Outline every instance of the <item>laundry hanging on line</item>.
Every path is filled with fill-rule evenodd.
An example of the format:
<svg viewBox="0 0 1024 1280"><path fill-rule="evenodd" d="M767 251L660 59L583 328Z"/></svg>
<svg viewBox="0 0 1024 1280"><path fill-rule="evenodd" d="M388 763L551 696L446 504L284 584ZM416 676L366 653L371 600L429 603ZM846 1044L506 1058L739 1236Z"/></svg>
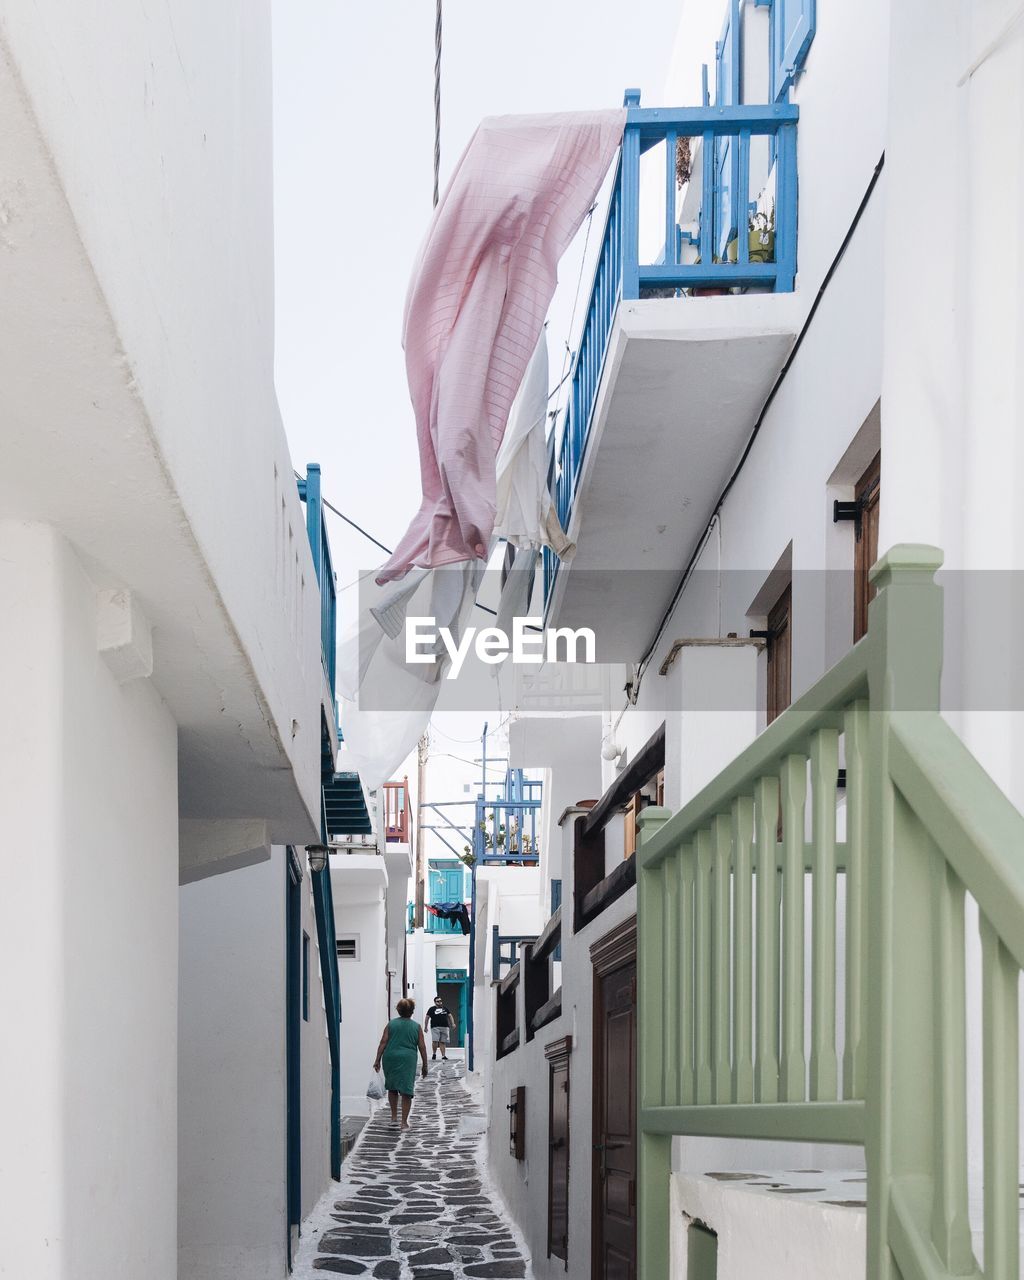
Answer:
<svg viewBox="0 0 1024 1280"><path fill-rule="evenodd" d="M467 906L463 903L443 903L428 905L427 909L430 914L438 918L455 920L459 925L463 934L470 934L470 918Z"/></svg>
<svg viewBox="0 0 1024 1280"><path fill-rule="evenodd" d="M378 571L377 582L399 579L415 566L431 567L488 557L496 512L496 460L514 399L537 344L557 282L557 265L595 199L622 137L627 112L621 110L494 117L483 121L464 152L433 219L417 262L406 303L403 333L408 381L416 420L422 487L421 507L389 561Z"/></svg>

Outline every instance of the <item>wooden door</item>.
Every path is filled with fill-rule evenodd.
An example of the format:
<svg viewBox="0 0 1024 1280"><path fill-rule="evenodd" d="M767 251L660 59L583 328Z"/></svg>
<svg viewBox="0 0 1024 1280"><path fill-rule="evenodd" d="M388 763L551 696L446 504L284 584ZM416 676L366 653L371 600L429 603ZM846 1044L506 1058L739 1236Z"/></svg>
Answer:
<svg viewBox="0 0 1024 1280"><path fill-rule="evenodd" d="M572 1040L567 1036L545 1047L545 1055L549 1062L549 1115L548 1138L549 1143L548 1180L548 1256L562 1259L568 1270L569 1205L569 1111L570 1091L569 1062Z"/></svg>
<svg viewBox="0 0 1024 1280"><path fill-rule="evenodd" d="M855 498L858 508L855 538L855 556L854 643L862 638L868 628L868 607L875 592L867 577L878 556L878 543L880 508L880 452L875 457L859 480L855 489Z"/></svg>
<svg viewBox="0 0 1024 1280"><path fill-rule="evenodd" d="M636 1189L637 1167L636 1144L636 931L635 918L593 947L595 1006L594 1037L594 1076L592 1277L596 1280L636 1280Z"/></svg>
<svg viewBox="0 0 1024 1280"><path fill-rule="evenodd" d="M771 723L791 702L792 643L791 624L792 589L791 585L785 589L768 615L767 628L769 634L767 650L767 722Z"/></svg>

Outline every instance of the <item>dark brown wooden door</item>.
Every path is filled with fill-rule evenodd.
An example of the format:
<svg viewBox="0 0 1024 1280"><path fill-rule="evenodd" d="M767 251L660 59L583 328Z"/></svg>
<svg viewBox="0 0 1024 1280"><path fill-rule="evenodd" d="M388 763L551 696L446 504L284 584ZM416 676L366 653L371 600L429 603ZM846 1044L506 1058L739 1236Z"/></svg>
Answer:
<svg viewBox="0 0 1024 1280"><path fill-rule="evenodd" d="M767 627L769 634L767 653L767 722L770 723L790 705L792 694L792 643L791 622L792 590L790 584L784 591L768 616Z"/></svg>
<svg viewBox="0 0 1024 1280"><path fill-rule="evenodd" d="M571 1047L571 1037L547 1046L546 1055L549 1061L549 1155L548 1256L554 1256L568 1263L569 1109L569 1054Z"/></svg>
<svg viewBox="0 0 1024 1280"><path fill-rule="evenodd" d="M868 579L868 574L878 557L878 545L880 506L880 472L881 456L879 452L875 457L858 482L854 493L859 510L856 528L855 563L854 636L855 643L866 634L868 627L868 607L875 592Z"/></svg>
<svg viewBox="0 0 1024 1280"><path fill-rule="evenodd" d="M636 1280L636 963L634 954L605 973L599 961L595 967L595 1082L593 1276L598 1280Z"/></svg>

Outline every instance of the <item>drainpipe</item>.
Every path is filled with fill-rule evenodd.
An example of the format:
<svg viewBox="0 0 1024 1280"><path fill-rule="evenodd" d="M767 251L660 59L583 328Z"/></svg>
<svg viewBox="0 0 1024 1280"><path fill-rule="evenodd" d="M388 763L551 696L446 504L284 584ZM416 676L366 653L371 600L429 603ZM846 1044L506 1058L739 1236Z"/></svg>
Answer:
<svg viewBox="0 0 1024 1280"><path fill-rule="evenodd" d="M469 949L469 998L467 1006L467 1071L472 1072L474 1068L474 1023L475 977L477 870L479 859L479 817L480 807L478 803L477 810L478 820L474 823L473 842L474 859L471 868L471 887ZM482 800L486 803L487 767L487 746L488 722L485 722L482 735Z"/></svg>
<svg viewBox="0 0 1024 1280"><path fill-rule="evenodd" d="M415 862L414 927L423 930L425 923L425 867L423 822L429 740L429 730L420 737L417 748L417 816L415 836Z"/></svg>

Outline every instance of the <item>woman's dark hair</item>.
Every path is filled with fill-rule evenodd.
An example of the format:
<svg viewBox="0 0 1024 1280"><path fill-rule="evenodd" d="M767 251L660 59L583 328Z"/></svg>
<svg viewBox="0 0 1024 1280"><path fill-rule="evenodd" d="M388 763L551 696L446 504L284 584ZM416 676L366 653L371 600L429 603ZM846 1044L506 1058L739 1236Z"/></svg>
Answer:
<svg viewBox="0 0 1024 1280"><path fill-rule="evenodd" d="M403 1018L409 1018L415 1010L415 1001L410 998L403 998L397 1002L396 1009L399 1016Z"/></svg>

